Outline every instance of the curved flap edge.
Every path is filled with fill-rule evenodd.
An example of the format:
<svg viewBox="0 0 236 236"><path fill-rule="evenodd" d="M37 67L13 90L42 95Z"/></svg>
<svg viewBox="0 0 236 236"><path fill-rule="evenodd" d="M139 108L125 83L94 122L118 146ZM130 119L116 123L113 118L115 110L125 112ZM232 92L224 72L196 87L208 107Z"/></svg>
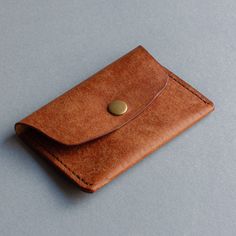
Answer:
<svg viewBox="0 0 236 236"><path fill-rule="evenodd" d="M105 135L118 129L135 118L147 108L161 93L167 84L168 76L159 63L141 46L139 46L116 61L106 67L80 84L65 93L22 120L15 125L16 133L20 134L24 128L32 128L52 139L64 145L78 145L95 139ZM107 105L114 100L122 100L126 102L128 106L128 110L123 116L113 116L107 110Z"/></svg>

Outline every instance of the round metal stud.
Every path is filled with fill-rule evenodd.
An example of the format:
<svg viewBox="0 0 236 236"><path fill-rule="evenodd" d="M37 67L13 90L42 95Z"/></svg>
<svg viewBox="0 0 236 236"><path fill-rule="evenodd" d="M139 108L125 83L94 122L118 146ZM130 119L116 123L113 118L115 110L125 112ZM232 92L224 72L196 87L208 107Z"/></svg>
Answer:
<svg viewBox="0 0 236 236"><path fill-rule="evenodd" d="M115 100L111 102L108 106L108 110L112 115L116 115L117 116L122 115L127 112L128 108L127 104L123 101L119 100Z"/></svg>

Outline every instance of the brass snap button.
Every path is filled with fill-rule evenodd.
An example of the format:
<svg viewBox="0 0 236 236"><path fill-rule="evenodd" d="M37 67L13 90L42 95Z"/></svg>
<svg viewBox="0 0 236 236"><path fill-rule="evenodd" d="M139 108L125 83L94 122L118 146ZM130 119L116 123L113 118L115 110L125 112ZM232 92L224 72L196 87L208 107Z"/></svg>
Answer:
<svg viewBox="0 0 236 236"><path fill-rule="evenodd" d="M108 106L108 111L112 114L117 116L122 115L127 112L128 108L127 104L123 101L119 100L115 100L111 102Z"/></svg>

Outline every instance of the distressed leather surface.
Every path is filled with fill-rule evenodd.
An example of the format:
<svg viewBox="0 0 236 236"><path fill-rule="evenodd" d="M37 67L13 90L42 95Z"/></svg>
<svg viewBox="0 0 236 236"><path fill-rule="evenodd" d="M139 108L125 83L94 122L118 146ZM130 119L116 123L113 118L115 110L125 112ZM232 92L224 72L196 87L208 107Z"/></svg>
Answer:
<svg viewBox="0 0 236 236"><path fill-rule="evenodd" d="M58 168L85 191L93 192L100 188L155 150L201 119L214 109L213 103L185 82L171 72L160 65L143 47L139 46L127 54L85 81L40 109L16 124L16 131L20 138ZM107 110L107 104L116 99L127 101L129 109L123 116L112 116Z"/></svg>
<svg viewBox="0 0 236 236"><path fill-rule="evenodd" d="M21 123L33 127L53 139L61 143L69 145L77 145L86 142L104 135L120 127L134 118L140 113L159 95L166 85L168 76L161 68L161 67L150 54L141 47L138 47L94 75L80 84L29 116L22 120ZM128 112L123 116L119 116L115 117L107 112L107 105L112 101L116 99L126 101L128 108Z"/></svg>

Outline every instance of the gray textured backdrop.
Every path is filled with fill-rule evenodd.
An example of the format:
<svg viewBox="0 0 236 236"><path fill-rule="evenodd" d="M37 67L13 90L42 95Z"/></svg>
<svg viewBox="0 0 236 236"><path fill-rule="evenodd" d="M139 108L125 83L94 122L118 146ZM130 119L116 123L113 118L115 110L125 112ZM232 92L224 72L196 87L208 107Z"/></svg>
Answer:
<svg viewBox="0 0 236 236"><path fill-rule="evenodd" d="M172 235L227 236L236 234L236 96L236 0L196 0L110 1L89 1L50 0L46 1L0 0L0 235L28 236L37 235L116 235ZM14 123L68 89L72 87L123 54L138 45L142 44L162 63L195 87L215 102L216 111L189 130L174 140L96 193L91 195L82 192L55 171L46 163L18 141L14 135L13 127Z"/></svg>

